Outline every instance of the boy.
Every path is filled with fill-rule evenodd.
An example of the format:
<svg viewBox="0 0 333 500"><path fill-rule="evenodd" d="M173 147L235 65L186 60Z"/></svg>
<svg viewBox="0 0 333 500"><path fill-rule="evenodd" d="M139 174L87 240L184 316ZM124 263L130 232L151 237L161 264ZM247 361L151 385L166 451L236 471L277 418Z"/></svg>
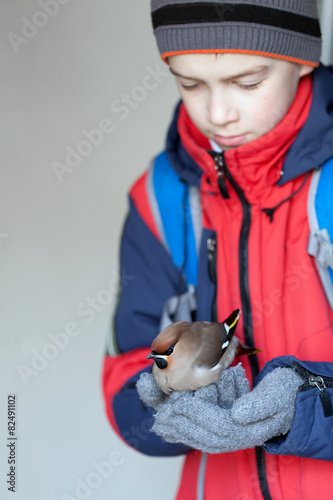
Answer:
<svg viewBox="0 0 333 500"><path fill-rule="evenodd" d="M114 428L130 445L146 454L164 456L187 454L177 499L297 499L332 498L330 480L333 473L333 409L333 342L331 285L327 280L328 271L320 268L308 251L311 200L319 188L328 183L333 167L333 71L320 65L321 37L315 0L260 0L198 1L152 0L153 26L161 56L175 76L182 99L168 133L166 152L157 157L152 167L134 185L130 194L131 210L125 226L122 243L122 268L136 278L122 290L115 318L115 333L119 356L106 356L104 367L104 390L107 413ZM221 321L239 306L243 310L236 334L248 345L255 345L261 352L242 361L243 365L230 368L224 372L219 383L192 393L174 393L169 397L163 396L152 380L151 365L146 359L150 345L165 320L192 318L198 321ZM180 231L178 222L180 209L183 223ZM255 388L249 392L247 378Z"/></svg>

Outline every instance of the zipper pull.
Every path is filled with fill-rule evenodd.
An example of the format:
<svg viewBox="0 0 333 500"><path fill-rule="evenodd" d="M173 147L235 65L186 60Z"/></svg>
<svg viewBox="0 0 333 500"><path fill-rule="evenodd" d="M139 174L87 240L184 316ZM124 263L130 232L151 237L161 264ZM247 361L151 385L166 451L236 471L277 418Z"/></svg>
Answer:
<svg viewBox="0 0 333 500"><path fill-rule="evenodd" d="M208 257L210 261L213 260L214 256L214 255L216 252L216 248L217 242L215 237L212 237L207 239L207 243Z"/></svg>
<svg viewBox="0 0 333 500"><path fill-rule="evenodd" d="M217 173L218 177L218 184L220 192L223 198L226 199L230 198L230 196L228 192L225 180L224 170L225 168L225 163L224 154L222 153L218 153L213 156L215 163L215 169Z"/></svg>
<svg viewBox="0 0 333 500"><path fill-rule="evenodd" d="M329 393L325 390L326 386L324 381L322 377L318 376L310 375L309 378L309 384L318 388L320 392L320 397L322 404L325 418L333 415L333 411L332 404Z"/></svg>
<svg viewBox="0 0 333 500"><path fill-rule="evenodd" d="M216 259L217 241L215 236L208 238L207 243L208 258L209 264L209 271L210 277L213 283L216 283Z"/></svg>

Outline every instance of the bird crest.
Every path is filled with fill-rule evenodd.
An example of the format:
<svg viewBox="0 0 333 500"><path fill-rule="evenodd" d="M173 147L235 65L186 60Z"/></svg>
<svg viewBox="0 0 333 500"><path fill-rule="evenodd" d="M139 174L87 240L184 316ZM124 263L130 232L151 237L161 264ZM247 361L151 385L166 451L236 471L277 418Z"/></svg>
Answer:
<svg viewBox="0 0 333 500"><path fill-rule="evenodd" d="M154 340L151 346L151 350L159 354L164 354L170 347L175 345L188 325L186 321L177 323L178 328L174 328L174 324L172 324L163 330Z"/></svg>

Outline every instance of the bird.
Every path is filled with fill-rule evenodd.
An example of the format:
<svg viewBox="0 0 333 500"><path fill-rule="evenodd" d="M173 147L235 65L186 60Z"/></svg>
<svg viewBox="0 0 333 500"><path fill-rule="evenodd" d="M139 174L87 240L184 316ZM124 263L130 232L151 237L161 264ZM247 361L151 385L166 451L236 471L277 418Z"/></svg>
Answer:
<svg viewBox="0 0 333 500"><path fill-rule="evenodd" d="M253 354L261 351L243 344L234 334L242 311L236 308L223 322L202 322L196 321L192 322L180 321L173 323L160 332L151 344L151 351L147 358L154 361L152 371L155 381L163 393L169 395L174 391L193 391L218 381L221 372L230 366L236 356Z"/></svg>

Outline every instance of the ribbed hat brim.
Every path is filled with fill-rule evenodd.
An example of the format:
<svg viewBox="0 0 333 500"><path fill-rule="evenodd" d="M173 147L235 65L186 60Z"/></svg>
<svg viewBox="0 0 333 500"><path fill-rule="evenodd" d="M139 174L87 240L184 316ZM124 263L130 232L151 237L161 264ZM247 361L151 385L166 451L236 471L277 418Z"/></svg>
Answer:
<svg viewBox="0 0 333 500"><path fill-rule="evenodd" d="M170 55L182 53L209 52L235 52L252 53L280 58L314 66L319 64L322 46L320 28L314 0L294 0L294 9L285 11L280 8L290 0L263 0L219 2L200 1L190 2L168 2L164 0L152 0L152 19L156 38L159 50L164 60ZM302 5L301 13L294 10L297 3Z"/></svg>

